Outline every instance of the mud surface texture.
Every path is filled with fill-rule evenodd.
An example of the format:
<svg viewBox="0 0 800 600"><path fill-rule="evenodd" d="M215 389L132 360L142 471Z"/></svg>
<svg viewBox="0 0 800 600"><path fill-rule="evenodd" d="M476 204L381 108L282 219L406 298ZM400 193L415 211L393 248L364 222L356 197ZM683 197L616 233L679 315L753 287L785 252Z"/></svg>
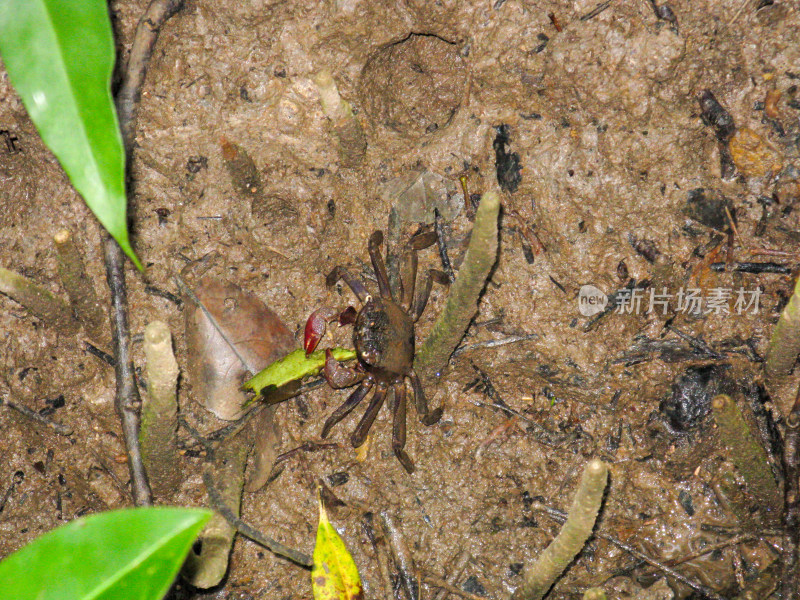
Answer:
<svg viewBox="0 0 800 600"><path fill-rule="evenodd" d="M768 527L766 508L750 497L709 410L715 394L727 393L763 432L782 417L758 386L770 332L793 287L800 216L800 8L791 0L712 0L598 1L443 0L187 1L158 38L139 109L130 209L134 246L147 267L144 277L129 269L129 304L138 367L144 364L141 340L146 324L157 319L169 324L182 374L178 397L182 417L206 434L226 425L205 409L187 370L189 354L175 274L214 251L208 273L252 293L278 314L301 345L305 318L318 307L358 305L346 284L326 290L325 277L335 265L345 265L377 292L366 246L370 233L383 228L394 252L440 206L443 241L456 273L463 259L479 193L497 189L502 203L499 257L470 329L446 369L425 387L431 407L445 406L442 421L427 428L409 406L407 450L418 470L409 477L391 452L391 411L385 406L358 453L348 443L364 406L334 428L322 449L295 451L279 461L267 486L242 496L242 519L286 544L311 554L317 519L317 483L322 482L330 518L354 555L369 598L405 597L399 581L379 515L389 515L413 559L423 599L453 597L428 582L430 575L477 596L505 599L520 585L522 566L546 548L560 527L536 503L567 510L586 461L595 456L610 464L610 484L597 528L729 598L777 561L770 538L746 537ZM78 515L131 505L125 451L113 405L113 368L88 351L87 342L109 353L109 339L64 334L0 294L0 396L72 429L66 436L7 407L0 406L0 558ZM98 225L41 141L7 79L0 69L0 266L22 274L63 298L53 235L69 228L104 307L108 302ZM549 594L549 598L576 598L593 586L617 598L687 598L692 590L601 539L593 538ZM209 592L179 587L180 597L224 600L309 598L309 573L238 537L225 581ZM321 426L349 392L323 386L275 407L281 454L320 439ZM181 485L167 502L203 505L204 451L182 426L179 431ZM147 1L110 3L119 45L126 49ZM625 307L585 317L578 308L585 284L614 297ZM431 300L416 328L418 347L443 305L447 291L434 284ZM316 75L330 72L342 105L324 110ZM435 246L420 252L420 274L442 265ZM351 345L351 327L334 328L324 345ZM688 301L690 288L704 302L699 308Z"/></svg>

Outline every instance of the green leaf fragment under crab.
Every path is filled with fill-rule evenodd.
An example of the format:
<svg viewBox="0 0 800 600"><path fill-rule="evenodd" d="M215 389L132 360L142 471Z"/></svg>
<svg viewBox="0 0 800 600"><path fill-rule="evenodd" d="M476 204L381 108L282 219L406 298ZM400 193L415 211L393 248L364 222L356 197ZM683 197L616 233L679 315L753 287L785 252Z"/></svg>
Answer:
<svg viewBox="0 0 800 600"><path fill-rule="evenodd" d="M269 365L244 384L243 389L254 391L257 395L269 387L279 388L291 382L300 380L308 376L318 374L325 364L325 350L318 350L306 357L304 349L298 349ZM354 350L338 347L331 350L332 355L335 360L342 362L357 358Z"/></svg>

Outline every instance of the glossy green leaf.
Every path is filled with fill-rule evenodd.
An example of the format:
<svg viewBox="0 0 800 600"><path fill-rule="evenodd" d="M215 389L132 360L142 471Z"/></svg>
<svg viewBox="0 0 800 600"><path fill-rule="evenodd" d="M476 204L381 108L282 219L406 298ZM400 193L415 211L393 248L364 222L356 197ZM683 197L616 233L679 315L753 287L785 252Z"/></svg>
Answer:
<svg viewBox="0 0 800 600"><path fill-rule="evenodd" d="M244 389L253 391L259 395L266 387L273 386L278 388L290 382L302 379L307 376L317 374L325 364L325 350L318 350L306 357L304 349L298 349L271 364L244 384ZM343 348L335 348L331 350L334 358L339 362L356 358L355 351Z"/></svg>
<svg viewBox="0 0 800 600"><path fill-rule="evenodd" d="M121 136L110 90L110 82L115 55L113 38L106 0L1 0L0 5L0 53L11 81L45 143L57 157L77 190L100 221L138 267L142 268L130 245L126 222L125 159Z"/></svg>
<svg viewBox="0 0 800 600"><path fill-rule="evenodd" d="M160 600L169 588L192 543L212 513L208 510L160 507L121 510L102 513L79 519L43 535L27 546L0 562L0 588L3 598L21 600Z"/></svg>
<svg viewBox="0 0 800 600"><path fill-rule="evenodd" d="M311 574L313 596L314 600L363 600L364 596L360 577L354 561L341 538L329 521L324 506L320 499L320 517L315 547L313 555L313 565Z"/></svg>

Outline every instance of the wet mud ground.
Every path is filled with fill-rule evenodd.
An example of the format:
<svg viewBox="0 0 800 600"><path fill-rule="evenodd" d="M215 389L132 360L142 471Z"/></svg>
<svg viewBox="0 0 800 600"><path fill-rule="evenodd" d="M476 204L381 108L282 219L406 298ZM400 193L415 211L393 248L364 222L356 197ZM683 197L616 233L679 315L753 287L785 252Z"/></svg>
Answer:
<svg viewBox="0 0 800 600"><path fill-rule="evenodd" d="M468 1L190 2L162 31L142 95L132 170L136 190L129 204L133 238L147 274L128 271L131 329L137 335L154 318L169 323L183 374L178 401L187 419L212 429L221 426L199 405L187 373L183 310L165 293L179 294L172 276L211 252L218 252L212 272L257 295L283 319L300 344L306 317L322 304L343 307L355 300L345 286L326 291L325 275L339 263L370 279L367 238L397 211L404 235L433 214L419 196L398 194L422 173L443 215L447 252L457 268L464 255L475 194L500 188L503 207L498 260L462 347L438 379L425 383L430 403L445 409L441 422L426 428L410 409L407 449L418 469L409 477L391 452L391 418L387 408L377 417L366 454L358 455L347 442L361 410L336 427L329 438L339 447L292 454L270 485L241 499L244 520L289 545L311 553L317 517L316 485L321 480L329 490L329 515L355 557L370 598L384 595L376 554L363 528L363 513L392 513L421 573L444 577L471 594L502 599L520 584L520 565L540 553L559 528L534 502L566 510L585 462L599 456L611 466L610 484L598 528L728 597L773 566L777 556L764 503L734 497L742 482L707 416L709 395L728 390L744 408L780 422L780 409L758 390L768 335L791 291L797 266L800 118L800 11L796 2L670 0L655 7L648 1L574 2ZM0 412L0 557L78 515L130 505L124 447L113 405L113 369L86 350L85 336L62 336L0 295L0 394L74 430L65 437L2 406ZM107 302L99 227L41 142L3 72L0 85L0 194L0 263L62 294L51 237L62 227L72 229L102 300ZM615 598L685 598L691 591L605 541L592 539L549 596L576 599L589 586L601 586ZM310 597L309 574L246 540L237 539L225 583L209 592L182 590L183 597L229 599ZM347 393L322 387L276 407L282 453L319 438L322 424ZM579 312L579 290L586 284L609 294L626 286L644 290L641 308L592 320ZM347 137L324 112L314 76L327 68L364 134ZM202 456L181 428L183 484L167 502L203 505ZM250 196L224 161L225 141L252 157L260 181ZM145 2L111 2L119 43L127 49ZM727 289L732 296L693 315L678 306L678 292L692 288L708 302ZM712 263L771 262L786 266L784 273L715 272ZM431 302L417 327L418 342L425 337L447 294L435 285ZM699 99L707 89L735 122L727 134ZM667 308L649 307L650 290L673 295ZM740 288L760 303L744 312L736 303ZM440 265L432 248L420 253L421 269ZM422 583L421 598L442 598L438 589ZM458 179L466 175L470 196L465 200ZM755 535L727 546L721 543L743 533ZM332 340L349 346L349 328ZM109 352L109 339L92 339L92 344Z"/></svg>

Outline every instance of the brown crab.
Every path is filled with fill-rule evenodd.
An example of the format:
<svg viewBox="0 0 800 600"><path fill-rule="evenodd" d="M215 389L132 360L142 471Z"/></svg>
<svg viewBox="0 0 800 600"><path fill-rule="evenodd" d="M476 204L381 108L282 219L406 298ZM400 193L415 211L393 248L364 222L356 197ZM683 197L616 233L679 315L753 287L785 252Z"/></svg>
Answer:
<svg viewBox="0 0 800 600"><path fill-rule="evenodd" d="M377 230L370 236L368 248L380 292L378 297L371 295L363 282L339 265L325 279L329 288L343 279L363 305L358 313L351 307L340 313L327 309L316 310L308 319L305 330L304 347L308 354L315 349L325 330L326 322L337 319L341 325L354 322L353 342L358 362L355 367L347 367L333 359L330 350L326 351L324 377L334 389L360 384L348 398L325 422L321 434L324 439L333 427L344 418L374 389L374 394L362 418L350 438L353 447L362 446L381 407L388 396L392 397L393 426L392 441L393 452L408 473L414 472L414 464L404 449L406 441L406 377L410 380L415 396L417 412L422 423L429 426L437 422L442 416L442 408L430 411L419 377L413 369L415 346L414 325L424 310L434 281L447 285L450 281L443 272L433 269L429 270L421 291L415 298L415 285L417 266L417 251L428 247L436 241L436 233L422 233L412 237L403 256L403 272L408 275L406 286L400 278L397 293L393 294L380 248L383 242L383 233Z"/></svg>

